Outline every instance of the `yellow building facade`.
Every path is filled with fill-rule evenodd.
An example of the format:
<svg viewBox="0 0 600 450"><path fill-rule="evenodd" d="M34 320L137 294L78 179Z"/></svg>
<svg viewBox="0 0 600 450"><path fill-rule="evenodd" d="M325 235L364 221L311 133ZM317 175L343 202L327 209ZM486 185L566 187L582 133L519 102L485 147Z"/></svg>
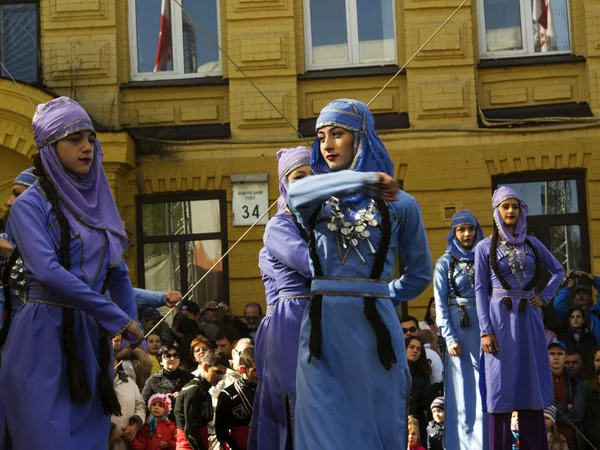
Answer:
<svg viewBox="0 0 600 450"><path fill-rule="evenodd" d="M15 0L6 5L0 1L0 12L25 26L24 16L36 19L29 40L19 37L22 47L37 49L32 71L17 84L10 79L11 67L19 68L25 53L0 53L4 66L0 85L0 198L8 198L13 178L25 167L36 150L30 126L35 105L62 94L78 99L98 125L107 174L133 244L127 254L133 284L155 289L187 289L201 278L221 254L248 230L248 226L234 226L232 194L236 176L266 176L269 205L279 196L275 154L278 148L312 144L314 121L322 107L334 98L349 97L368 102L459 5L459 0L375 0L365 5L365 0L202 0L196 3L172 0ZM494 8L502 1L470 0L371 105L379 132L395 164L396 176L420 203L434 261L443 254L451 215L461 208L475 213L487 232L492 231L491 190L498 184L514 184L532 205L530 227L569 268L597 269L600 262L600 67L600 0L564 0L556 3L553 30L544 30L552 45L543 50L539 27L523 26L538 13L529 1L521 0L513 13L497 20ZM196 301L228 301L238 315L249 301L265 302L257 261L265 225L256 225L194 293ZM432 287L410 305L410 312L422 318ZM201 27L217 41L231 60L206 38ZM4 27L2 38L15 37L16 30ZM159 48L165 36L170 39L166 51ZM160 28L161 11L170 21ZM287 122L304 134L304 141Z"/></svg>

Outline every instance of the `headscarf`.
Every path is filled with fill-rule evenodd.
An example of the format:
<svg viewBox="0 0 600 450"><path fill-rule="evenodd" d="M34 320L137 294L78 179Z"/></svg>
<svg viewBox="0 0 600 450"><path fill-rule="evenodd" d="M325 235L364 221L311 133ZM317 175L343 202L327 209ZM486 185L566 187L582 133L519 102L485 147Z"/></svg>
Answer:
<svg viewBox="0 0 600 450"><path fill-rule="evenodd" d="M393 177L394 173L394 166L383 143L375 131L375 124L373 116L367 106L358 100L348 99L339 99L330 103L322 109L316 123L316 131L327 126L335 126L354 133L354 158L349 168L351 170L361 172L384 172ZM320 151L320 142L317 137L312 147L311 166L315 173L332 172Z"/></svg>
<svg viewBox="0 0 600 450"><path fill-rule="evenodd" d="M19 174L14 181L13 185L19 185L27 187L31 186L38 178L33 174L34 167L31 167L26 169Z"/></svg>
<svg viewBox="0 0 600 450"><path fill-rule="evenodd" d="M81 223L88 227L107 231L109 247L109 266L114 267L120 264L124 251L130 245L105 173L101 163L103 154L99 140L95 138L93 161L89 172L81 178L74 176L65 169L56 152L56 142L73 133L85 131L95 132L92 121L84 109L76 102L67 97L60 97L38 106L32 122L34 136L48 178L55 187L60 202L64 205L67 218L71 227L77 230L81 228Z"/></svg>
<svg viewBox="0 0 600 450"><path fill-rule="evenodd" d="M482 228L473 214L467 210L459 210L452 216L451 229L448 234L446 239L448 243L446 251L456 258L461 261L474 261L475 254L474 250L477 243L484 239L484 234ZM477 235L473 247L469 250L464 249L456 237L455 228L461 225L473 225L476 229Z"/></svg>
<svg viewBox="0 0 600 450"><path fill-rule="evenodd" d="M497 226L504 239L510 244L515 245L522 245L527 237L527 218L528 206L518 195L514 190L506 186L502 186L495 190L492 197L492 205L494 209L494 219ZM520 211L514 233L512 233L508 230L501 217L499 209L499 205L506 200L511 198L517 200L520 206Z"/></svg>
<svg viewBox="0 0 600 450"><path fill-rule="evenodd" d="M278 212L284 212L287 206L287 191L288 183L287 178L290 173L302 166L310 165L311 150L303 146L299 146L295 148L285 148L281 149L277 152L279 185L280 195L278 202Z"/></svg>

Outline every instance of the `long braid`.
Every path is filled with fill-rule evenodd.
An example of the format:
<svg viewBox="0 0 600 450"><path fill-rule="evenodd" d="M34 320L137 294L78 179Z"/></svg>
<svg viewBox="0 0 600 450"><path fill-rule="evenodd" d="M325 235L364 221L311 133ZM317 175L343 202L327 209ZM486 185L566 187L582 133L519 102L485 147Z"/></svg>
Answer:
<svg viewBox="0 0 600 450"><path fill-rule="evenodd" d="M63 344L67 358L67 370L69 382L69 387L71 399L75 402L85 402L91 398L91 388L85 372L85 368L82 362L77 355L76 351L75 330L75 316L73 308L63 307ZM71 265L70 252L70 246L71 238L69 222L63 212L59 205L57 192L47 176L40 157L39 152L34 158L34 174L38 177L40 184L43 189L57 216L60 229L60 251L61 263L64 268L69 270Z"/></svg>
<svg viewBox="0 0 600 450"><path fill-rule="evenodd" d="M3 321L2 327L0 330L0 348L4 345L10 329L12 318L12 300L11 277L12 268L13 268L20 255L18 248L15 248L11 253L2 271L1 280L3 288L4 298Z"/></svg>
<svg viewBox="0 0 600 450"><path fill-rule="evenodd" d="M309 340L309 363L313 355L317 360L321 358L322 332L322 310L323 296L320 294L313 294L311 298L309 309L309 318L311 322L311 328ZM310 257L313 264L315 277L319 277L323 276L322 268L316 246L315 228L317 217L322 207L322 203L313 214L309 221L309 241L308 239Z"/></svg>
<svg viewBox="0 0 600 450"><path fill-rule="evenodd" d="M525 291L528 291L536 287L539 279L540 271L540 258L539 251L535 245L526 237L525 242L532 250L534 254L535 258L535 264L534 273L532 278L529 282L524 288Z"/></svg>
<svg viewBox="0 0 600 450"><path fill-rule="evenodd" d="M380 361L386 370L391 370L393 364L397 362L390 331L385 323L382 319L376 307L377 297L364 297L364 312L367 319L373 328L376 338L378 354ZM381 241L379 247L371 273L370 279L379 279L384 269L388 251L391 240L391 220L389 210L387 205L383 200L378 200L377 205L381 215L382 227Z"/></svg>
<svg viewBox="0 0 600 450"><path fill-rule="evenodd" d="M455 278L456 266L457 259L451 255L451 259L449 269L449 280L456 297L461 297L457 286Z"/></svg>

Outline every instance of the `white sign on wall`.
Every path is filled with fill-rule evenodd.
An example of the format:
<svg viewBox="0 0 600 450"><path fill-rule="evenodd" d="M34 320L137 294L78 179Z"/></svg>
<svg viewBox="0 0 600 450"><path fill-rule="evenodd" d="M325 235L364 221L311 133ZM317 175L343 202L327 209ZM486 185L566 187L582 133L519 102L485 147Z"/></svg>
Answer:
<svg viewBox="0 0 600 450"><path fill-rule="evenodd" d="M253 224L268 208L268 185L266 172L259 174L249 174L245 175L237 174L232 174L230 178L232 183L232 200L233 226L248 226ZM266 224L269 218L269 214L265 214L265 216L257 223L262 224Z"/></svg>

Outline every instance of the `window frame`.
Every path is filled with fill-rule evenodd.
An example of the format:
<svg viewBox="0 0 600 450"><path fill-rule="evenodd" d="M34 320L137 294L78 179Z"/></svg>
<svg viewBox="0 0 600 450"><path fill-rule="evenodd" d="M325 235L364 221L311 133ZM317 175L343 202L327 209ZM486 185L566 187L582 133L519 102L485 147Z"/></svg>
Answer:
<svg viewBox="0 0 600 450"><path fill-rule="evenodd" d="M203 78L223 76L223 64L221 50L217 51L221 70L212 72L199 73L184 73L183 40L183 10L175 0L170 0L171 6L171 20L173 63L173 71L149 72L139 72L138 65L136 0L128 0L128 11L129 43L131 70L131 81L148 81ZM212 36L221 47L221 24L220 1L214 0L216 4L218 37ZM204 35L204 34L199 28L198 31ZM195 24L192 25L197 28Z"/></svg>
<svg viewBox="0 0 600 450"><path fill-rule="evenodd" d="M346 12L346 21L349 62L325 63L313 63L312 28L310 17L310 0L303 0L304 12L305 54L305 71L314 70L362 67L374 67L398 64L398 42L396 16L396 0L392 0L394 39L394 60L382 62L360 64L360 42L358 36L358 27L357 0L345 0Z"/></svg>
<svg viewBox="0 0 600 450"><path fill-rule="evenodd" d="M549 245L549 231L550 227L559 226L578 225L580 227L581 251L581 266L579 269L589 272L591 269L591 258L588 214L587 205L585 171L552 171L550 172L528 172L494 176L492 180L492 184L495 190L500 185L518 183L569 180L576 180L576 185L578 212L574 213L531 216L527 216L527 225L528 229L536 229L541 231L538 239L551 251Z"/></svg>
<svg viewBox="0 0 600 450"><path fill-rule="evenodd" d="M36 5L36 81L32 83L29 83L35 86L39 86L43 85L41 62L41 21L40 0L0 0L0 6L9 5L34 4ZM28 83L17 78L16 81ZM0 52L0 62L2 57Z"/></svg>
<svg viewBox="0 0 600 450"><path fill-rule="evenodd" d="M479 40L480 59L499 59L521 57L538 57L543 56L572 54L573 40L571 23L570 2L567 0L567 19L569 34L570 49L561 51L537 52L534 51L534 44L533 33L530 28L525 25L533 23L533 9L529 4L532 0L519 0L521 24L521 31L523 39L523 50L495 51L487 51L486 30L484 4L484 0L477 0L477 13Z"/></svg>
<svg viewBox="0 0 600 450"><path fill-rule="evenodd" d="M177 242L179 246L180 280L179 290L185 295L189 291L186 249L185 242L216 240L221 240L221 255L225 254L228 249L228 242L227 203L226 192L222 190L196 191L189 193L170 193L143 195L136 195L136 203L137 273L138 287L145 288L145 282L144 245L154 243L166 243ZM174 235L143 236L143 206L149 204L176 202L183 202L202 201L205 200L219 200L220 232L198 233ZM222 302L229 304L230 300L229 293L229 277L228 256L222 260L222 280L223 284L222 289L223 295Z"/></svg>

